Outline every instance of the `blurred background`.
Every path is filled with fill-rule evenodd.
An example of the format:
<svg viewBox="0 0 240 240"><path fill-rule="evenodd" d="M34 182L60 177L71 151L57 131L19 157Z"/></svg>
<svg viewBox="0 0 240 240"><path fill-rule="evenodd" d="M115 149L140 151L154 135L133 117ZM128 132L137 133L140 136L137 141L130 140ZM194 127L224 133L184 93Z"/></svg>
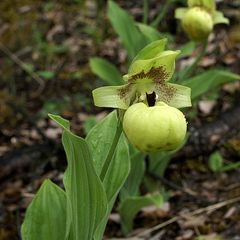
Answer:
<svg viewBox="0 0 240 240"><path fill-rule="evenodd" d="M0 203L0 240L20 239L19 232L26 208L44 179L50 178L61 186L63 174L66 164L65 154L60 143L61 129L48 119L47 113L59 114L70 120L74 133L84 137L91 127L105 116L109 110L95 107L92 100L91 90L106 84L92 72L88 60L95 56L102 57L114 64L124 75L128 70L127 54L106 15L108 1L100 0L63 0L59 1L49 0L45 1L23 0L2 0L0 4ZM240 166L239 162L240 150L240 84L238 80L224 85L217 91L212 91L195 103L194 110L188 112L189 128L191 136L183 149L174 157L160 182L175 193L162 211L143 211L135 218L135 228L155 225L158 221L170 218L183 209L189 208L196 209L214 202L240 196ZM233 73L240 74L240 1L219 1L216 6L230 19L230 26L218 25L210 36L206 54L198 64L202 72L216 66L227 69ZM165 239L191 239L198 230L201 234L210 235L220 233L228 239L240 239L240 204L234 204L215 212L210 220L206 215L204 219L198 218L172 224L165 229ZM155 27L168 38L170 49L180 49L188 40L174 17L174 10L178 7L186 6L186 1L182 0L169 1L159 0L149 0L149 10L148 21L151 22L163 10L161 21ZM120 1L115 1L137 21L143 21L143 2L135 0L131 1ZM107 237L122 235L118 218L114 212L110 218L106 234ZM177 61L177 69L182 69L191 63L200 50L196 47L191 53ZM223 171L217 171L217 163L231 166ZM209 160L212 155L216 160Z"/></svg>

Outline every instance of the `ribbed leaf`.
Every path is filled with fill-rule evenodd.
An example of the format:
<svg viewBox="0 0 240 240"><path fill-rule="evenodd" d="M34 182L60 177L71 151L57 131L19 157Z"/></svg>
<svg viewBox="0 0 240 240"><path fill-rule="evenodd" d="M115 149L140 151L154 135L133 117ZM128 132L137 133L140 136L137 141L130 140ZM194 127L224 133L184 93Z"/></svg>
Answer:
<svg viewBox="0 0 240 240"><path fill-rule="evenodd" d="M131 169L128 177L123 187L120 192L120 198L121 202L127 198L127 197L138 196L139 194L139 188L143 178L145 170L145 155L139 152L139 153L134 154L131 158Z"/></svg>
<svg viewBox="0 0 240 240"><path fill-rule="evenodd" d="M153 153L149 155L149 171L153 173L163 177L166 169L167 168L173 154L168 152L156 152L158 153Z"/></svg>
<svg viewBox="0 0 240 240"><path fill-rule="evenodd" d="M105 188L108 201L111 206L113 204L118 193L126 180L130 170L130 159L128 145L125 136L122 134L119 141L117 146L116 151L110 164L105 176L103 180L103 184Z"/></svg>
<svg viewBox="0 0 240 240"><path fill-rule="evenodd" d="M107 168L102 180L106 192L108 203L108 214L110 214L113 205L116 198L128 175L130 170L130 161L128 145L124 136L122 134L115 148L115 151L111 152L112 145L116 136L116 131L118 131L118 120L116 111L113 111L101 122L94 127L89 133L86 138L87 141L90 148L93 152L94 160L94 166L99 176L101 175L106 159L112 158ZM97 231L95 235L95 239L99 239L102 237L107 221L107 217L102 222Z"/></svg>
<svg viewBox="0 0 240 240"><path fill-rule="evenodd" d="M92 71L109 85L119 85L123 83L123 80L121 74L115 66L106 60L101 58L95 57L90 59L90 66Z"/></svg>
<svg viewBox="0 0 240 240"><path fill-rule="evenodd" d="M69 129L69 123L57 116L51 115L49 116L60 125L64 129L62 139L68 162L68 166L64 176L64 182L67 198L67 215L68 227L67 231L70 231L72 239L76 239L87 240L92 239L97 228L106 214L107 210L107 201L105 192L102 184L93 166L92 156L85 140L73 134Z"/></svg>
<svg viewBox="0 0 240 240"><path fill-rule="evenodd" d="M183 45L182 46L180 49L181 52L179 56L177 57L180 58L186 57L190 55L191 55L196 47L196 45L194 41L190 41L185 44Z"/></svg>
<svg viewBox="0 0 240 240"><path fill-rule="evenodd" d="M128 148L128 145L124 136L123 134L120 138L119 142L116 149L116 152L110 164L105 176L103 180L103 185L104 185L108 201L108 216L111 212L114 203L119 192L123 185L126 180L130 170L130 160ZM95 239L101 239L103 235L107 222L107 218L105 218L98 230L100 230L96 233L98 238Z"/></svg>
<svg viewBox="0 0 240 240"><path fill-rule="evenodd" d="M150 43L154 41L159 40L162 36L162 34L154 28L148 25L142 23L138 23L136 24L139 29L144 35L145 37L148 41L148 43Z"/></svg>
<svg viewBox="0 0 240 240"><path fill-rule="evenodd" d="M91 153L92 151L94 162L94 166L96 171L98 175L100 175L102 168L107 157L114 138L117 127L118 122L117 115L116 111L113 111L104 118L101 122L94 126L88 134L86 138L86 140L88 143Z"/></svg>
<svg viewBox="0 0 240 240"><path fill-rule="evenodd" d="M149 195L138 197L130 197L124 200L122 204L120 205L119 212L121 217L122 229L124 233L125 234L129 233L132 230L133 226L133 220L137 213L144 207L155 205L156 207L160 207L163 204L164 200L162 195L160 194L155 194L153 195Z"/></svg>
<svg viewBox="0 0 240 240"><path fill-rule="evenodd" d="M21 234L23 240L65 240L66 230L66 195L64 191L56 185L49 180L45 180L27 210L26 214L25 219L21 228Z"/></svg>
<svg viewBox="0 0 240 240"><path fill-rule="evenodd" d="M209 90L213 90L220 85L224 84L225 83L233 81L240 80L240 75L235 74L224 70L208 70L210 71L205 71L205 72L187 80L182 83L182 84L191 88L192 90L191 94L192 100L209 91Z"/></svg>
<svg viewBox="0 0 240 240"><path fill-rule="evenodd" d="M122 42L128 53L129 59L132 60L138 52L141 49L147 44L146 40L144 36L138 29L135 25L135 23L133 19L126 11L121 8L115 3L113 1L109 1L108 8L108 16L113 27L119 36Z"/></svg>

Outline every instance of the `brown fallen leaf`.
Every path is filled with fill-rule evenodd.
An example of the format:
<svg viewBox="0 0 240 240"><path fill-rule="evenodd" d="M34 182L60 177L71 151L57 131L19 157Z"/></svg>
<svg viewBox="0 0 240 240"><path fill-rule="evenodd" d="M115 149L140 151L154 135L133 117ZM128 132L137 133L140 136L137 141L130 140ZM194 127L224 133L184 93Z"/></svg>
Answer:
<svg viewBox="0 0 240 240"><path fill-rule="evenodd" d="M208 116L212 111L213 109L216 105L216 101L214 100L201 100L200 102L199 100L198 107L199 109L204 116Z"/></svg>
<svg viewBox="0 0 240 240"><path fill-rule="evenodd" d="M156 218L163 218L168 216L170 211L170 204L167 202L163 204L160 208L156 206L148 206L143 208L142 211L142 215L145 217L154 218L158 217Z"/></svg>
<svg viewBox="0 0 240 240"><path fill-rule="evenodd" d="M178 219L178 223L183 229L190 228L194 228L203 226L205 224L206 218L204 215L194 216L189 216L184 214L182 215L183 219L179 220Z"/></svg>

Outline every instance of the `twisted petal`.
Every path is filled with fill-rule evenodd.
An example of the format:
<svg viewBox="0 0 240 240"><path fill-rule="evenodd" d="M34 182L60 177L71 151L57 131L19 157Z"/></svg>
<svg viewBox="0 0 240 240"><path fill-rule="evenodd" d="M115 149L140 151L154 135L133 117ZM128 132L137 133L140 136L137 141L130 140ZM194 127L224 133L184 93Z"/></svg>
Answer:
<svg viewBox="0 0 240 240"><path fill-rule="evenodd" d="M229 19L224 17L223 13L219 11L215 11L213 14L213 23L216 24L222 23L227 24L229 24Z"/></svg>
<svg viewBox="0 0 240 240"><path fill-rule="evenodd" d="M134 95L135 90L135 86L130 84L125 84L127 85L117 86L111 86L101 87L96 89L92 91L93 96L94 104L99 107L107 107L114 108L127 109L130 104L130 102Z"/></svg>
<svg viewBox="0 0 240 240"><path fill-rule="evenodd" d="M191 105L191 89L185 86L180 85L176 84L168 83L167 83L160 85L156 86L155 92L157 95L157 101L162 101L171 106L177 108L190 107Z"/></svg>
<svg viewBox="0 0 240 240"><path fill-rule="evenodd" d="M203 7L207 9L212 12L216 10L216 5L214 0L188 0L188 5L189 7L193 7L197 6L199 7Z"/></svg>
<svg viewBox="0 0 240 240"><path fill-rule="evenodd" d="M177 8L175 11L175 18L178 19L182 19L188 9L186 8Z"/></svg>

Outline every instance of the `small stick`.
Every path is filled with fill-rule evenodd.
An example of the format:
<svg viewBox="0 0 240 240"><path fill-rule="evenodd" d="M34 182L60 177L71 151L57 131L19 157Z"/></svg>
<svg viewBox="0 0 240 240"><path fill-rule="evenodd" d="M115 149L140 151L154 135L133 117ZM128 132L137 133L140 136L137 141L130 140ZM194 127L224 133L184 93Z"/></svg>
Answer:
<svg viewBox="0 0 240 240"><path fill-rule="evenodd" d="M218 209L233 203L240 201L240 196L235 198L234 198L218 203L202 208L196 210L189 213L183 214L180 216L176 216L166 221L151 228L143 231L135 235L134 237L138 237L150 234L152 232L160 229L183 218L190 217L206 212L209 213L214 211Z"/></svg>
<svg viewBox="0 0 240 240"><path fill-rule="evenodd" d="M40 78L40 76L34 72L30 71L20 59L14 54L5 46L0 42L0 50L3 52L14 62L26 72L39 84L39 88L36 94L37 96L37 93L41 93L44 88L44 82L42 78Z"/></svg>

